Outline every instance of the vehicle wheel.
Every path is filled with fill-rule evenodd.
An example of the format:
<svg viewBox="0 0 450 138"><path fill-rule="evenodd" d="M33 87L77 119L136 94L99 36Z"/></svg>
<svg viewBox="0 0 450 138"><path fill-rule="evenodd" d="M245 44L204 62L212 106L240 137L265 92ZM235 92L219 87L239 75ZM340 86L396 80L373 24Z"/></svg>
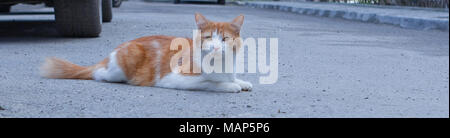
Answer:
<svg viewBox="0 0 450 138"><path fill-rule="evenodd" d="M122 0L113 0L113 7L117 8L118 6L119 8L122 2Z"/></svg>
<svg viewBox="0 0 450 138"><path fill-rule="evenodd" d="M218 0L218 2L216 3L223 5L225 4L225 0Z"/></svg>
<svg viewBox="0 0 450 138"><path fill-rule="evenodd" d="M175 5L176 4L178 4L182 1L180 0L174 0Z"/></svg>
<svg viewBox="0 0 450 138"><path fill-rule="evenodd" d="M11 5L0 5L0 13L9 13L11 8Z"/></svg>
<svg viewBox="0 0 450 138"><path fill-rule="evenodd" d="M113 18L112 7L112 0L102 0L102 18L103 22L111 22L112 18Z"/></svg>
<svg viewBox="0 0 450 138"><path fill-rule="evenodd" d="M53 1L46 1L45 4L46 7L54 7L54 5Z"/></svg>
<svg viewBox="0 0 450 138"><path fill-rule="evenodd" d="M101 32L102 17L101 16L101 0L54 0L56 25L60 33L65 36L84 37L98 37Z"/></svg>

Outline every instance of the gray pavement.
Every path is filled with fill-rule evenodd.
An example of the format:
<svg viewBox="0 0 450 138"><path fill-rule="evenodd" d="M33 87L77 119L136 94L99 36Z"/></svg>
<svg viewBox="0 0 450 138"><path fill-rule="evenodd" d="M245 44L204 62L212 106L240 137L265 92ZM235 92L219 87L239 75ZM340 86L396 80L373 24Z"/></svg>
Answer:
<svg viewBox="0 0 450 138"><path fill-rule="evenodd" d="M364 5L362 4L348 4L328 3L306 2L285 2L263 1L236 1L235 3L239 5L257 8L265 8L308 15L326 17L339 18L356 21L375 23L388 24L410 29L425 30L434 30L432 29L447 31L449 30L449 13L448 9L430 8L395 6Z"/></svg>
<svg viewBox="0 0 450 138"><path fill-rule="evenodd" d="M147 3L130 1L123 3L122 7L113 11L115 15L112 23L103 23L103 31L100 38L67 38L59 37L55 29L52 15L28 15L0 16L0 108L0 117L449 117L449 33L435 30L424 31L405 29L388 25L357 22L334 18L315 17L264 9L255 9L231 5L226 6L159 3ZM60 80L41 78L38 72L38 67L46 57L53 56L63 58L81 65L91 65L101 60L118 45L128 40L147 35L169 35L190 37L194 28L194 12L201 12L208 18L219 21L228 21L240 14L246 15L242 32L242 37L279 37L279 81L272 85L257 84L260 74L242 74L238 77L252 82L254 87L252 92L236 93L226 93L185 91L147 87L140 87L114 83L103 83L90 80Z"/></svg>

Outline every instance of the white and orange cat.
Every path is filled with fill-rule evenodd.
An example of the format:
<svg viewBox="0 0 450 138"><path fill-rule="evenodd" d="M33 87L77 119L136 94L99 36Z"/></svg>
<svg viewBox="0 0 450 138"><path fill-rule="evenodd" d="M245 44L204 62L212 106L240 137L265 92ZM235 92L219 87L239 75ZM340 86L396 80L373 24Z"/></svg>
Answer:
<svg viewBox="0 0 450 138"><path fill-rule="evenodd" d="M132 85L143 86L149 86L178 89L187 90L200 90L207 91L230 92L250 91L253 84L236 78L234 73L204 73L204 70L200 73L195 73L173 72L170 67L170 59L179 51L170 49L171 42L178 37L160 36L151 36L143 37L123 43L116 48L109 56L99 63L95 65L86 67L76 65L67 61L55 58L48 58L41 67L41 75L48 78L67 79L81 79L111 82L125 82ZM243 24L244 16L240 15L230 22L215 22L207 20L203 15L196 13L195 20L199 30L201 31L201 46L211 45L212 49L202 49L202 58L206 57L203 53L208 53L221 52L225 50L232 50L236 53L241 48L240 37L240 30ZM192 65L191 69L196 67L201 63L196 63L190 57ZM186 38L189 42L192 50L193 40ZM229 41L234 42L239 41L233 46L230 45Z"/></svg>

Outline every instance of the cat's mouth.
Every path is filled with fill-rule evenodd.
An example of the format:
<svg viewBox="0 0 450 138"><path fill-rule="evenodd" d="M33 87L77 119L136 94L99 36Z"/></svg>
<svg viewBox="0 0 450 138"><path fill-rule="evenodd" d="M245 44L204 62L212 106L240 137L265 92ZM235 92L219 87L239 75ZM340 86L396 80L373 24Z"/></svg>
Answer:
<svg viewBox="0 0 450 138"><path fill-rule="evenodd" d="M210 43L205 43L202 47L202 51L207 51L207 52L211 51L214 52L218 52L222 51L223 47L225 47L225 46L224 44Z"/></svg>

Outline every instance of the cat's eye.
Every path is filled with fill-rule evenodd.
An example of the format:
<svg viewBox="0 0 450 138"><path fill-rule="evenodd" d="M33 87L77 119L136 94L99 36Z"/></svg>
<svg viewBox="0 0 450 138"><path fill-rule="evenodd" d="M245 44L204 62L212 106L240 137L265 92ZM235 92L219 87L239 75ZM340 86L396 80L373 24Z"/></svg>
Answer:
<svg viewBox="0 0 450 138"><path fill-rule="evenodd" d="M229 37L225 37L221 40L224 41L225 41L229 39Z"/></svg>
<svg viewBox="0 0 450 138"><path fill-rule="evenodd" d="M204 36L204 39L211 39L211 36Z"/></svg>

